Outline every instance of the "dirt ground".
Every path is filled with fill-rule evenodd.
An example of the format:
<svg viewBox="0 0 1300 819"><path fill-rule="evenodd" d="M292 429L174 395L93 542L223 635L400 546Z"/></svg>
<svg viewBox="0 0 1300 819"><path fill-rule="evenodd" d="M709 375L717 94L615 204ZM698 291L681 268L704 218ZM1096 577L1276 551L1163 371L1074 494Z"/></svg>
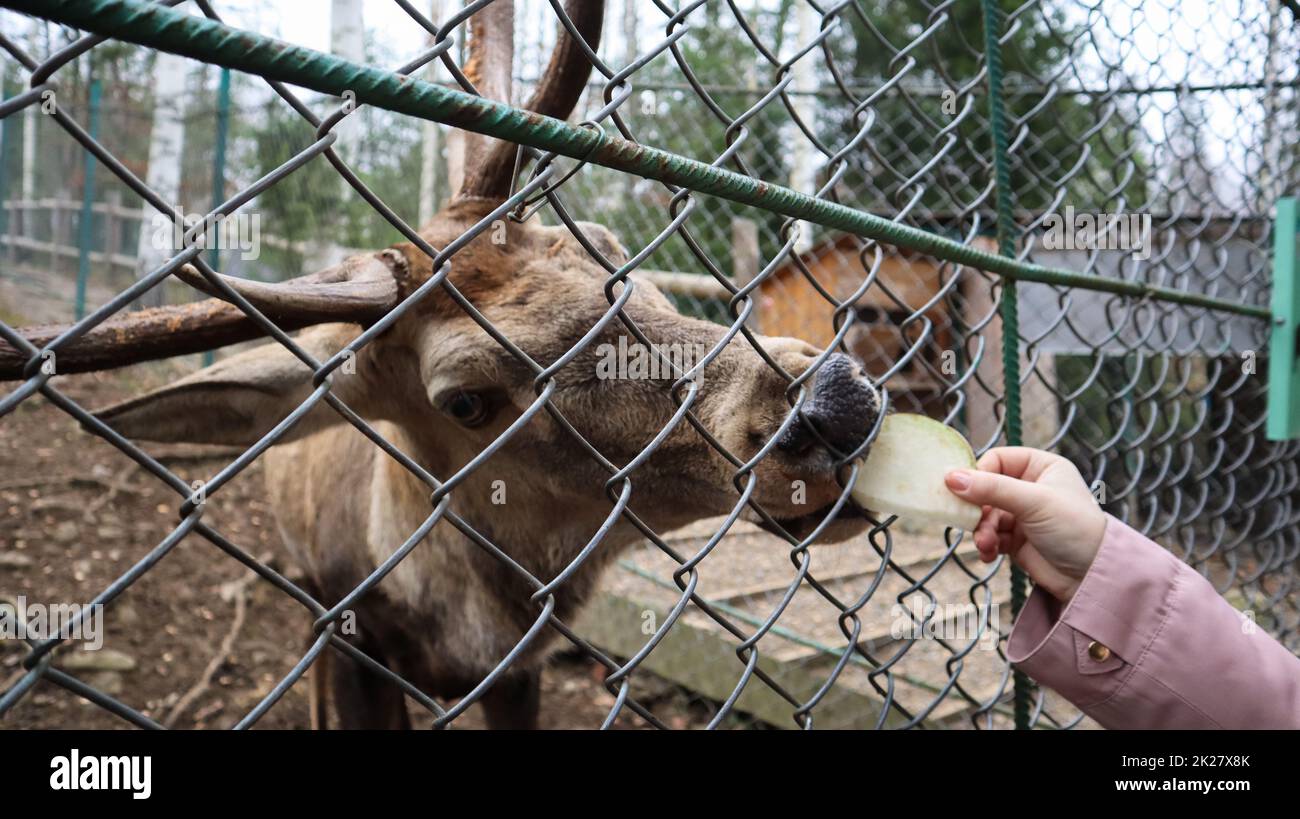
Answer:
<svg viewBox="0 0 1300 819"><path fill-rule="evenodd" d="M94 652L60 650L56 665L158 721L181 728L228 728L269 692L301 656L311 622L304 609L198 535L190 535L104 610L104 649ZM27 603L87 603L157 544L177 522L178 496L108 443L80 429L79 423L37 395L0 420L0 603L24 596ZM283 564L272 516L263 498L261 468L256 463L213 497L204 518L232 541L294 578L296 568ZM601 684L604 668L576 653L558 656L544 673L542 723L551 729L600 727L615 699ZM0 728L123 728L128 723L53 684L42 681L0 721ZM189 360L179 364L148 365L123 371L56 378L57 389L86 408L96 408L136 393L194 366ZM637 697L674 727L697 727L707 722L710 710L686 691L639 672ZM187 481L209 478L233 457L233 450L153 445L146 449ZM302 679L256 724L256 728L308 728L307 685ZM0 640L0 691L21 677L25 644ZM454 723L453 728L479 728L484 724L476 706ZM617 727L645 727L643 720L624 710ZM420 708L412 711L415 726L430 724L429 714Z"/></svg>

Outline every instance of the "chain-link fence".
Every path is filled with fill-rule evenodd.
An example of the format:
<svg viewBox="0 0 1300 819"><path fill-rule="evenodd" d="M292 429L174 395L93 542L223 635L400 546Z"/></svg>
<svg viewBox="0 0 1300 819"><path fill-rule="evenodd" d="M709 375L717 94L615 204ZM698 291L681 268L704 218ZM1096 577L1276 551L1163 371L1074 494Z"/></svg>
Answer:
<svg viewBox="0 0 1300 819"><path fill-rule="evenodd" d="M187 539L212 545L310 613L314 639L236 724L254 725L317 663L352 663L383 708L424 708L441 728L487 697L508 717L536 699L536 669L561 648L593 660L613 701L603 724L675 725L637 694L650 674L692 693L716 725L1070 727L1082 719L1071 705L1011 673L1003 647L1026 584L1004 561L983 565L965 534L873 520L843 544L814 543L845 511L860 446L832 450L837 485L808 521L780 508L781 437L805 423L817 379L838 350L861 362L889 408L930 414L963 431L978 450L1019 441L1063 453L1078 465L1106 510L1166 545L1289 647L1297 647L1295 444L1264 437L1274 207L1297 183L1297 12L1285 1L984 3L642 3L605 11L604 43L575 49L594 70L573 126L479 99L462 44L472 26L505 4L479 0L432 19L407 1L396 4L428 42L404 66L368 67L223 26L213 3L195 2L193 15L133 0L0 3L90 32L38 60L9 36L0 41L23 88L0 105L7 122L37 116L62 156L41 172L60 179L87 153L98 165L62 194L5 207L6 275L47 289L83 250L98 266L86 316L69 327L28 333L1 322L3 376L21 382L0 401L5 415L40 395L176 493L181 521L93 599L108 606ZM198 489L59 389L68 372L201 350L268 335L310 376L290 405ZM128 43L201 60L205 89L223 67L275 94L234 112L252 122L209 209L206 169L183 175L194 191L161 195L140 178L149 157L114 150L130 119L130 97L93 130L88 62L96 51ZM303 503L348 507L345 495L384 498L357 531L375 547L350 546L328 529L305 551L325 569L296 579L204 517L241 474L278 459L306 472L325 438L294 438L323 414L357 432L327 463L383 463L364 491L338 484L307 501L271 492L277 518L301 517ZM492 397L455 395L441 410L474 422L493 399L509 407L492 435L458 435L453 457L434 457L408 422L364 412L346 381L383 339L459 322L464 357L491 354ZM317 322L239 284L241 275L276 281L359 248L403 242L398 294L331 348L286 333ZM660 338L632 294L654 283L682 313L713 322L701 358L664 372L661 405L591 379L592 357L611 332L647 347ZM432 196L417 185L430 135L447 142L482 133L520 143L510 195L454 220L444 212L417 231ZM208 253L194 227L148 271L113 237L140 231L139 203L177 219L172 195L219 216L255 211L276 239L254 269ZM160 724L127 691L110 695L58 666L56 638L32 641L0 702L4 714L42 685L62 687L140 727ZM784 415L738 436L727 426L757 401L731 377L741 355L760 361ZM161 339L136 331L128 309L169 283L168 301L214 294L235 306L212 313L165 313ZM518 37L553 28L583 39L582 3L518 4ZM758 336L801 338L826 351L797 373ZM84 243L73 241L75 194L98 176L114 201L93 203ZM586 284L529 273L535 256L599 269ZM366 611L415 617L410 598L433 602L395 639ZM546 80L516 58L516 104ZM4 177L22 176L14 129L5 129ZM439 152L435 177L444 195L457 172ZM337 132L366 116L362 151ZM730 494L709 513L701 500L711 480ZM367 213L344 232L333 218L346 208ZM411 672L405 646L438 670ZM494 506L472 496L481 490L518 498ZM353 566L312 549L363 555ZM425 361L423 391L443 377ZM581 476L585 493L546 470ZM318 526L347 523L316 510ZM728 412L708 408L731 391Z"/></svg>

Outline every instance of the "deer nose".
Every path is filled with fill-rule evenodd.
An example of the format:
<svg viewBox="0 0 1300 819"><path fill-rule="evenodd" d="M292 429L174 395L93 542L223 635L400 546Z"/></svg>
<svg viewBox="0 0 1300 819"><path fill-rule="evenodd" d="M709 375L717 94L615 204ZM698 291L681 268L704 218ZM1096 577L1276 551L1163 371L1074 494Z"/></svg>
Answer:
<svg viewBox="0 0 1300 819"><path fill-rule="evenodd" d="M844 353L834 353L825 360L814 378L810 398L803 406L803 419L816 428L816 434L798 419L790 425L777 443L778 449L797 457L808 453L823 441L843 456L853 452L865 441L879 414L880 402L879 396L855 361Z"/></svg>

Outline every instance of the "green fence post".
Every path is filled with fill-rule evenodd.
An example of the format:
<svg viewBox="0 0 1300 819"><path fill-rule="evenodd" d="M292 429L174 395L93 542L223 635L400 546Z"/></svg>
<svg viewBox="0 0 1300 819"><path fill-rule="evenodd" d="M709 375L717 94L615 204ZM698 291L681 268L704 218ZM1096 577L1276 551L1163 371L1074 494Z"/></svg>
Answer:
<svg viewBox="0 0 1300 819"><path fill-rule="evenodd" d="M93 238L93 207L95 192L96 159L92 151L86 151L84 162L83 195L78 227L79 231L79 253L75 303L75 316L78 321L85 316L86 289L90 270L90 257ZM101 82L96 79L91 82L89 92L88 129L91 139L98 139L101 93Z"/></svg>
<svg viewBox="0 0 1300 819"><path fill-rule="evenodd" d="M217 101L215 139L211 192L211 206L214 211L224 200L225 169L229 120L231 75L230 69L222 68L220 74ZM220 270L220 252L218 236L209 236L208 259L210 266L215 270Z"/></svg>
<svg viewBox="0 0 1300 819"><path fill-rule="evenodd" d="M1005 26L1005 15L996 0L982 0L984 23L990 118L996 189L998 251L1002 257L1014 258L1016 241L1012 198L1005 103L1002 94L1003 68L999 41ZM1016 280L1004 276L1001 280L1002 289L999 310L1002 322L1002 349L1005 404L1005 435L1007 446L1021 445L1020 378L1017 288ZM1017 729L1029 729L1030 682L1022 672L1013 673L1015 725ZM1026 599L1028 577L1014 564L1011 569L1011 602L1013 618L1017 616Z"/></svg>
<svg viewBox="0 0 1300 819"><path fill-rule="evenodd" d="M0 129L0 241L7 242L9 221L7 204L8 168L8 159L12 152L12 143L16 136L14 125L15 115L11 114L3 119ZM8 92L8 70L0 73L0 86L3 86L3 97L7 100L10 96Z"/></svg>
<svg viewBox="0 0 1300 819"><path fill-rule="evenodd" d="M227 68L222 68L220 74L217 101L217 111L211 195L211 206L214 211L224 200L225 170L230 109L231 71ZM220 230L207 237L209 265L216 271L220 271L220 253L219 240ZM206 351L203 355L203 365L210 365L214 360L214 352Z"/></svg>
<svg viewBox="0 0 1300 819"><path fill-rule="evenodd" d="M1296 197L1285 197L1278 200L1275 214L1272 305L1273 318L1270 336L1266 432L1268 440L1283 441L1300 437L1300 372L1297 365L1300 360L1300 290L1297 286L1297 240L1298 224L1297 201Z"/></svg>

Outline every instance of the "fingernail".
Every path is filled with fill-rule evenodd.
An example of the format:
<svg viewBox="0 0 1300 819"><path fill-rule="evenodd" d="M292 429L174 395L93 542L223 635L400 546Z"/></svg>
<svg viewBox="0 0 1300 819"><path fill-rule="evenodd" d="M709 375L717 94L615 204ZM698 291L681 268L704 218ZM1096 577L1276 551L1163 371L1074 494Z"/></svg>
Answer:
<svg viewBox="0 0 1300 819"><path fill-rule="evenodd" d="M946 482L949 488L958 492L968 490L971 484L971 476L968 470L954 470L947 473L945 477Z"/></svg>

